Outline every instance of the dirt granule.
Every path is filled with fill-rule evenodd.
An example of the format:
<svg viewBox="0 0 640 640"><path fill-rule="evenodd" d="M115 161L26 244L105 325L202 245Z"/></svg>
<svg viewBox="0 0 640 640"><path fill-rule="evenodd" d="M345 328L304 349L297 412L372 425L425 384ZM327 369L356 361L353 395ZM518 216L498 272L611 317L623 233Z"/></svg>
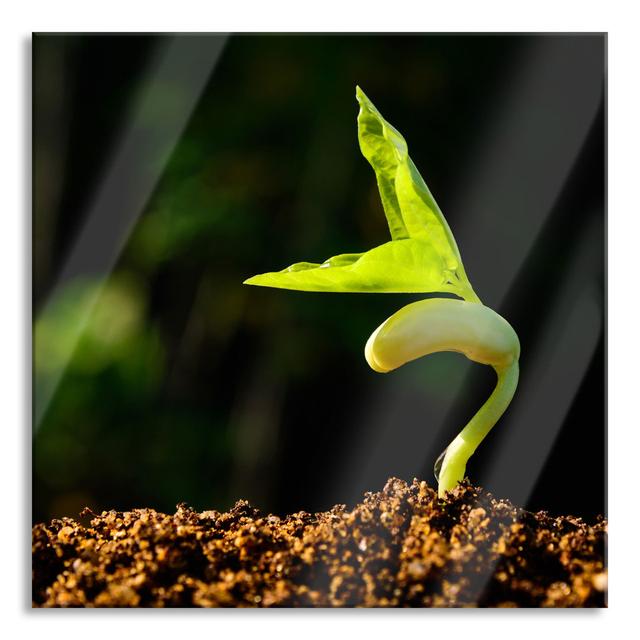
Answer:
<svg viewBox="0 0 640 640"><path fill-rule="evenodd" d="M300 512L288 516L262 515L245 501L240 501L228 512L207 511L199 513L180 503L172 516L141 508L128 512L107 511L97 515L85 509L80 519L93 515L87 527L68 517L33 526L33 607L463 607L606 607L607 573L604 563L607 523L601 518L592 526L575 517L550 517L546 512L530 513L467 483L457 487L446 500L439 500L434 489L415 479L411 485L391 478L381 492L365 494L364 500L349 511L343 504L316 514Z"/></svg>

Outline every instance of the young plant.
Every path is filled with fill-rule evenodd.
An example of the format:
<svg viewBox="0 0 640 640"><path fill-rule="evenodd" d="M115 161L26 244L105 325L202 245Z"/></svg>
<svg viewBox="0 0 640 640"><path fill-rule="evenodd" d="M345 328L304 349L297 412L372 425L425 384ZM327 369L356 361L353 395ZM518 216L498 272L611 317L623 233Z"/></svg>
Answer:
<svg viewBox="0 0 640 640"><path fill-rule="evenodd" d="M385 120L358 86L355 93L359 102L358 131L360 149L375 171L380 194L392 240L363 253L343 254L329 258L322 263L298 262L281 271L257 275L246 280L245 284L307 291L395 293L449 293L461 298L430 298L407 305L390 317L375 330L366 343L365 357L371 368L378 372L386 373L422 356L441 351L455 351L478 363L492 366L497 373L497 384L490 397L439 458L435 468L440 498L464 478L467 461L509 405L518 383L520 345L516 333L506 320L482 303L469 282L453 235L435 200L408 154L407 144L401 134Z"/></svg>

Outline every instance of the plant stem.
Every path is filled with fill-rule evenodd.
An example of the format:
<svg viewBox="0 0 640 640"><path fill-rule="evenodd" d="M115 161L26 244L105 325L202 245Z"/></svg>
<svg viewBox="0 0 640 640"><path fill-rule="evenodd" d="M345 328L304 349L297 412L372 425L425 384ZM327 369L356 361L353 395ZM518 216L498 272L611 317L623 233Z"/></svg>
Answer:
<svg viewBox="0 0 640 640"><path fill-rule="evenodd" d="M498 377L496 387L488 399L459 434L447 448L438 480L438 491L439 497L443 497L446 491L453 489L464 477L467 462L479 445L506 410L512 399L518 383L519 373L519 364L516 359L511 365L504 367L494 367Z"/></svg>

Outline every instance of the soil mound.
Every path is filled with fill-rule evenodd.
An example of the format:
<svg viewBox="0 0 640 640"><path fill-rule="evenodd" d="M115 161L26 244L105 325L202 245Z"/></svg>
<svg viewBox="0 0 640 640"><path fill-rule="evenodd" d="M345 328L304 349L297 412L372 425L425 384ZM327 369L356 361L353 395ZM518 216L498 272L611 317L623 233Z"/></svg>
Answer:
<svg viewBox="0 0 640 640"><path fill-rule="evenodd" d="M605 607L607 574L604 563L607 523L601 517L593 526L571 516L551 518L546 512L530 513L469 484L459 485L444 502L426 482L390 479L381 492L365 494L364 500L349 511L343 504L316 514L301 512L286 516L264 515L241 500L228 512L207 511L199 513L180 503L172 516L144 508L122 513L110 511L97 515L85 509L80 519L93 516L87 527L68 517L33 527L33 605L37 607L287 607L291 606L314 607L462 607Z"/></svg>

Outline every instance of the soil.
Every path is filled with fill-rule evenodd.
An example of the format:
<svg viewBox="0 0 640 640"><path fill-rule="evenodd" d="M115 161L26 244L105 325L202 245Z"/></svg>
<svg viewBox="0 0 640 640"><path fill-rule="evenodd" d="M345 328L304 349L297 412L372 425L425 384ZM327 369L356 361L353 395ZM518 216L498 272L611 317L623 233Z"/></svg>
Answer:
<svg viewBox="0 0 640 640"><path fill-rule="evenodd" d="M199 513L181 503L173 516L138 508L129 512L106 511L97 516L86 508L80 516L87 526L67 517L33 527L33 607L433 607L606 607L607 573L604 561L608 523L601 517L592 526L573 516L551 517L546 512L530 513L467 483L458 486L444 502L426 482L390 479L381 492L365 494L364 500L349 511L343 504L321 513L298 512L284 518L262 514L242 499L228 512L206 511Z"/></svg>

